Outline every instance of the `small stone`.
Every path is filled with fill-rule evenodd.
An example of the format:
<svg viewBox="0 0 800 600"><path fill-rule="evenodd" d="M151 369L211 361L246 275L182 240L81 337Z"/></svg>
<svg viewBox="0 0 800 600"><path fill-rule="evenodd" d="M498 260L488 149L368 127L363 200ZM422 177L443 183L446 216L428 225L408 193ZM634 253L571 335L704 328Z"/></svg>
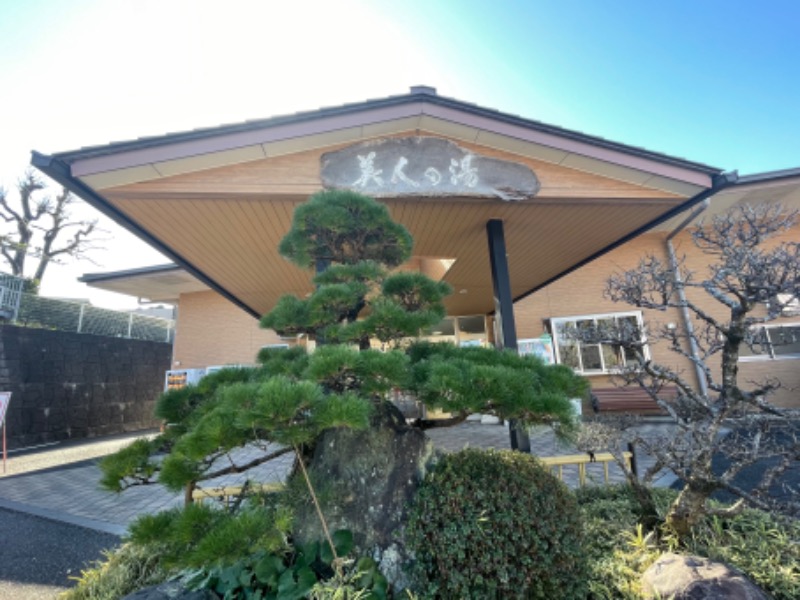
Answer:
<svg viewBox="0 0 800 600"><path fill-rule="evenodd" d="M671 598L675 600L769 600L769 596L739 572L725 564L700 557L665 553L642 574L642 587L646 598Z"/></svg>

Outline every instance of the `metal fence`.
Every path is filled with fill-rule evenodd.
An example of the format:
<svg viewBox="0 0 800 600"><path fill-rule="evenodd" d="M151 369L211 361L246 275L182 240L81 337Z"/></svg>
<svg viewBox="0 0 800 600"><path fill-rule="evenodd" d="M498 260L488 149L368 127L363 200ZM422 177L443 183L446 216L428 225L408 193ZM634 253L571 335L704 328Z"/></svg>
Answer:
<svg viewBox="0 0 800 600"><path fill-rule="evenodd" d="M166 319L127 312L94 307L88 304L43 297L22 293L18 313L14 323L22 325L105 336L167 342L172 343L174 334L174 320Z"/></svg>
<svg viewBox="0 0 800 600"><path fill-rule="evenodd" d="M0 272L0 317L10 320L15 320L18 313L24 283L24 279Z"/></svg>

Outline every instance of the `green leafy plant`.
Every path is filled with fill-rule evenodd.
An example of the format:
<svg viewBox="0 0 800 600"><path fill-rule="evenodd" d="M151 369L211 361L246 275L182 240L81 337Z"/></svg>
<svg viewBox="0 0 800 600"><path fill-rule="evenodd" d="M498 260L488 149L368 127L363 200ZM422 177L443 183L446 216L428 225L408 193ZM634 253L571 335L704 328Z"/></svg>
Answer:
<svg viewBox="0 0 800 600"><path fill-rule="evenodd" d="M387 598L388 584L372 560L366 557L359 560L345 559L353 550L353 537L351 531L339 530L332 534L333 548L326 542L314 542L283 552L259 551L248 555L232 564L195 571L188 579L188 587L195 589L211 589L226 600L251 599L276 600L301 600L307 598L354 600L383 600Z"/></svg>
<svg viewBox="0 0 800 600"><path fill-rule="evenodd" d="M680 538L666 529L655 533L645 534L638 523L639 507L635 493L627 486L594 487L578 489L576 496L582 513L587 543L588 584L592 597L603 600L636 599L641 597L640 576L665 551L702 556L729 564L742 572L774 598L784 600L800 597L800 526L796 521L779 519L764 511L747 509L740 514L729 518L707 516L699 520L690 537ZM678 494L675 490L654 488L653 495L659 515L665 515Z"/></svg>
<svg viewBox="0 0 800 600"><path fill-rule="evenodd" d="M795 520L777 518L762 510L746 510L730 520L710 515L694 529L693 534L685 543L686 551L733 565L777 599L800 598L800 524Z"/></svg>
<svg viewBox="0 0 800 600"><path fill-rule="evenodd" d="M312 589L310 595L310 600L375 600L387 598L387 582L372 559L365 557L355 561L351 561L329 579L317 583Z"/></svg>
<svg viewBox="0 0 800 600"><path fill-rule="evenodd" d="M564 598L585 598L585 562L580 520L576 502L570 491L533 457L519 453L469 449L443 458L426 478L415 500L406 530L407 538L417 557L413 570L421 595L434 598Z"/></svg>

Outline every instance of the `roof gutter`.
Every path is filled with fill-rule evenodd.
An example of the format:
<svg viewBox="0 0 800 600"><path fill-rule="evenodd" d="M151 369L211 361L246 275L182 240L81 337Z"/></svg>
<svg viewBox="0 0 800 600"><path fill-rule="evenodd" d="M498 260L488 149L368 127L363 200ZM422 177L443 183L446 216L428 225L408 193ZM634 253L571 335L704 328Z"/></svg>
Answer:
<svg viewBox="0 0 800 600"><path fill-rule="evenodd" d="M86 201L95 208L133 233L163 254L167 256L177 264L199 280L254 317L259 319L260 313L246 304L204 273L188 260L155 237L111 204L89 187L78 179L72 176L70 166L60 159L32 151L31 164L67 189Z"/></svg>
<svg viewBox="0 0 800 600"><path fill-rule="evenodd" d="M84 283L91 283L111 281L119 279L165 273L175 271L181 271L182 267L173 263L168 264L151 266L146 267L129 269L118 271L98 273L87 273L79 277L78 281Z"/></svg>

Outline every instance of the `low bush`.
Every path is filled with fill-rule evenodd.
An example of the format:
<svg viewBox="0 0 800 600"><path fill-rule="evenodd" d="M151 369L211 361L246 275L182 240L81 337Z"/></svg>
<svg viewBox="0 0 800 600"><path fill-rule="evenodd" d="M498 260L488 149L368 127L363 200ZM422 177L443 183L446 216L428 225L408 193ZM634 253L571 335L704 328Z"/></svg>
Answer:
<svg viewBox="0 0 800 600"><path fill-rule="evenodd" d="M800 524L797 520L779 519L760 510L746 510L731 520L717 517L708 517L696 528L686 546L688 552L726 563L739 569L758 585L772 594L775 599L800 599Z"/></svg>
<svg viewBox="0 0 800 600"><path fill-rule="evenodd" d="M313 542L281 553L262 551L252 553L230 565L199 569L187 578L187 586L192 589L209 589L227 600L253 599L298 600L309 598L316 600L387 600L388 584L372 559L362 558L358 561L346 558L353 549L352 532L341 530L333 534L332 539L339 561L337 565L328 542Z"/></svg>
<svg viewBox="0 0 800 600"><path fill-rule="evenodd" d="M628 486L585 487L576 493L586 532L589 575L588 580L591 597L600 600L621 600L641 598L640 576L663 552L670 551L707 557L730 565L741 571L777 600L800 599L800 522L779 519L765 512L747 509L733 518L708 517L701 521L684 543L680 544L675 537L665 533L659 538L656 531L647 535L637 524L639 506ZM663 515L677 494L673 489L652 489L659 514Z"/></svg>
<svg viewBox="0 0 800 600"><path fill-rule="evenodd" d="M508 598L559 599L585 598L585 560L582 543L580 516L572 493L533 457L518 452L473 450L446 455L426 478L415 499L406 530L407 540L417 559L412 570L422 597L474 599Z"/></svg>
<svg viewBox="0 0 800 600"><path fill-rule="evenodd" d="M147 586L159 584L169 578L171 572L163 566L159 556L144 547L128 543L112 552L105 552L106 561L97 561L94 567L82 571L81 576L76 578L76 586L59 596L64 600L107 600L120 598Z"/></svg>

